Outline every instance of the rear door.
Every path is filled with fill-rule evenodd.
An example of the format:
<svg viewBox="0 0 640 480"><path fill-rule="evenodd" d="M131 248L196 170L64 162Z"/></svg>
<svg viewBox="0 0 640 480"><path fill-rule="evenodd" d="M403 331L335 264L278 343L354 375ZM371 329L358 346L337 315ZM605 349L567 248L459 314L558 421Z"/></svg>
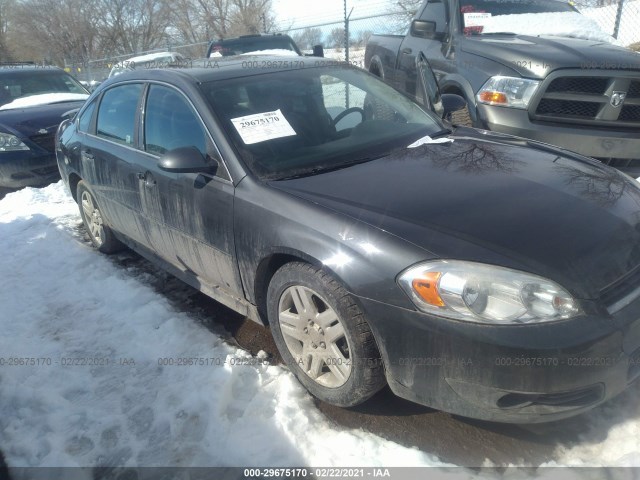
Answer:
<svg viewBox="0 0 640 480"><path fill-rule="evenodd" d="M80 154L81 158L83 178L87 181L95 194L109 225L117 231L146 246L150 246L148 227L143 218L138 173L143 154L136 146L140 104L144 83L137 82L116 85L104 91L97 106L97 114L94 121L95 125L90 128L90 134L84 135Z"/></svg>
<svg viewBox="0 0 640 480"><path fill-rule="evenodd" d="M181 270L197 277L200 282L213 287L218 287L236 294L241 294L242 290L235 266L233 219L234 186L203 121L191 101L179 90L171 86L151 83L147 92L144 108L142 147L145 153L147 169L142 174L145 180L145 186L142 190L143 209L152 223L152 241L157 251L168 261ZM219 166L215 175L188 173L172 173L161 170L157 165L161 156L179 147L196 147L204 157L218 160Z"/></svg>

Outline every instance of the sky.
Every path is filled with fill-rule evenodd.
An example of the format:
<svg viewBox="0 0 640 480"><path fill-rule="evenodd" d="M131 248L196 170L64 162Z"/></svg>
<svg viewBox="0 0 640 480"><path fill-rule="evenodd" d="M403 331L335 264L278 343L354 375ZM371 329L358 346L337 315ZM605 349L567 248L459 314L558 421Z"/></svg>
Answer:
<svg viewBox="0 0 640 480"><path fill-rule="evenodd" d="M298 0L273 0L273 6L276 14L277 20L281 28L296 27L301 27L337 21L341 21L344 17L344 0L324 0L320 1ZM348 12L353 8L352 18L356 18L375 14L384 13L393 6L393 0L347 0Z"/></svg>

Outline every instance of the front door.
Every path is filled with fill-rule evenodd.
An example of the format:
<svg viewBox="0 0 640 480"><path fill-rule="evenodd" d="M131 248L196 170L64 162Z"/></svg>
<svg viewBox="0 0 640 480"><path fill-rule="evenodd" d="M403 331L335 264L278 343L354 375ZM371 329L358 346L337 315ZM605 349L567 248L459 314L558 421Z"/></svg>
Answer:
<svg viewBox="0 0 640 480"><path fill-rule="evenodd" d="M158 168L158 158L174 149L182 147L195 147L204 156L212 159L219 156L203 122L190 101L179 91L166 85L150 84L146 97L143 122L143 149L147 158L147 168L140 172L143 209L152 223L152 243L160 255L179 269L197 277L198 281L212 287L219 287L234 294L242 294L242 289L235 265L235 255L233 231L233 211L234 187L221 161L217 173L213 175L192 173L169 173Z"/></svg>

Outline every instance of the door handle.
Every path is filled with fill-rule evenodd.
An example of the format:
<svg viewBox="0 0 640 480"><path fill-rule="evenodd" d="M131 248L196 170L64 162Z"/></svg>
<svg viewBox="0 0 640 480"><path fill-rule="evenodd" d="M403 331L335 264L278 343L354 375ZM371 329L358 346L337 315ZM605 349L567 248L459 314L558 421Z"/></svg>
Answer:
<svg viewBox="0 0 640 480"><path fill-rule="evenodd" d="M408 47L401 50L402 55L403 54L410 54L412 53L412 49Z"/></svg>
<svg viewBox="0 0 640 480"><path fill-rule="evenodd" d="M144 182L145 187L150 188L156 186L157 183L152 173L148 171L143 173L141 172L137 172L137 177L139 181Z"/></svg>

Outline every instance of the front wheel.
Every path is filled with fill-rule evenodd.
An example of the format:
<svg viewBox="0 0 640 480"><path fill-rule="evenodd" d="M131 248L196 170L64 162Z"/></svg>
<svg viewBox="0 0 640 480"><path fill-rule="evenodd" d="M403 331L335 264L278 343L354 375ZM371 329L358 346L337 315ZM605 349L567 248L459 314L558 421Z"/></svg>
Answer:
<svg viewBox="0 0 640 480"><path fill-rule="evenodd" d="M268 288L267 300L268 316L275 342L283 358L292 371L309 392L322 401L342 407L358 405L368 399L385 385L384 369L373 335L363 313L352 297L336 280L323 270L308 264L295 262L287 264L275 273Z"/></svg>
<svg viewBox="0 0 640 480"><path fill-rule="evenodd" d="M81 217L93 245L102 253L113 253L122 249L123 245L115 236L112 230L105 224L101 211L95 198L84 181L80 181L77 186L77 196Z"/></svg>

